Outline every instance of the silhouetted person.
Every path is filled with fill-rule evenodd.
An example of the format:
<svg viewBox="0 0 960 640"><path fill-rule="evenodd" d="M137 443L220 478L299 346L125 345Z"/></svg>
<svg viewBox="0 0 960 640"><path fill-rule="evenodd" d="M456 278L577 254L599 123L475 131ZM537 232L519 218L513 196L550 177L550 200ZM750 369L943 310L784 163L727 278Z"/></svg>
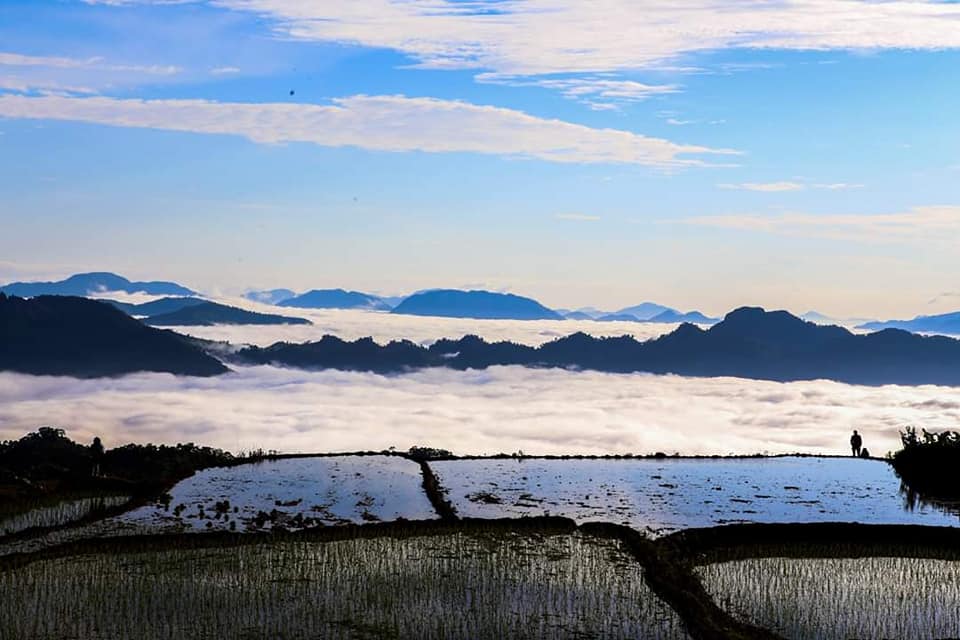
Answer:
<svg viewBox="0 0 960 640"><path fill-rule="evenodd" d="M860 457L861 450L862 444L862 438L855 429L850 439L851 450L854 457Z"/></svg>
<svg viewBox="0 0 960 640"><path fill-rule="evenodd" d="M99 437L95 437L90 447L92 459L92 476L97 477L101 475L101 466L105 453L104 448Z"/></svg>

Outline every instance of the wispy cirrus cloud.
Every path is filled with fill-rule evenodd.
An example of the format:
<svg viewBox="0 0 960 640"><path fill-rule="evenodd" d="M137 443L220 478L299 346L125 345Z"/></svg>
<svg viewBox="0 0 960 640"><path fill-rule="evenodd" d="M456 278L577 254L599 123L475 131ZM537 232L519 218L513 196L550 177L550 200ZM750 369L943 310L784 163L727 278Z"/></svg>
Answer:
<svg viewBox="0 0 960 640"><path fill-rule="evenodd" d="M56 56L34 56L8 52L0 52L0 66L31 67L42 67L66 69L95 69L105 71L130 71L154 75L173 75L181 72L182 68L172 65L143 65L110 63L101 57L93 57L81 59Z"/></svg>
<svg viewBox="0 0 960 640"><path fill-rule="evenodd" d="M811 183L792 181L778 181L779 182L756 183L758 182L736 183L721 183L716 186L719 188L729 190L741 190L758 192L773 193L799 191L811 189L837 191L862 188L865 185L852 183Z"/></svg>
<svg viewBox="0 0 960 640"><path fill-rule="evenodd" d="M805 185L795 182L781 181L783 182L759 183L722 183L717 185L720 189L735 190L743 190L761 192L780 192L799 191L804 189Z"/></svg>
<svg viewBox="0 0 960 640"><path fill-rule="evenodd" d="M560 220L589 222L601 220L600 216L580 213L561 213L554 216Z"/></svg>
<svg viewBox="0 0 960 640"><path fill-rule="evenodd" d="M302 142L331 147L350 146L379 151L468 152L538 159L558 163L587 163L634 164L665 168L704 165L701 155L732 155L737 151L683 144L622 130L593 128L560 120L541 118L516 110L457 101L399 96L354 96L336 99L329 105L286 103L230 103L200 100L149 100L85 97L0 95L0 117L63 120L105 125L242 136L258 143Z"/></svg>
<svg viewBox="0 0 960 640"><path fill-rule="evenodd" d="M684 224L786 235L827 238L871 242L908 242L922 239L955 242L960 236L960 206L945 205L916 207L904 212L879 214L822 214L800 213L765 214L746 214L699 216L683 219Z"/></svg>
<svg viewBox="0 0 960 640"><path fill-rule="evenodd" d="M172 65L148 65L115 63L99 57L76 58L60 56L40 56L9 52L0 52L0 89L24 93L34 92L72 94L96 94L102 87L123 84L143 82L145 78L169 78L181 74L182 68Z"/></svg>
<svg viewBox="0 0 960 640"><path fill-rule="evenodd" d="M677 93L681 90L675 85L653 85L630 80L620 80L604 77L530 78L491 73L481 73L474 78L480 83L497 84L515 87L540 87L559 91L564 97L583 103L595 110L617 109L617 103L642 101L654 96Z"/></svg>

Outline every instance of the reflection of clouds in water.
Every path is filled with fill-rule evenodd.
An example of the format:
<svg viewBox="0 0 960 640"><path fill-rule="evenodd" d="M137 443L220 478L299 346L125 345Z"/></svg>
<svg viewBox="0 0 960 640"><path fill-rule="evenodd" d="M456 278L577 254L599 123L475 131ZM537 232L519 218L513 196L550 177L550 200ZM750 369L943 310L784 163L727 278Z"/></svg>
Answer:
<svg viewBox="0 0 960 640"><path fill-rule="evenodd" d="M781 383L724 378L699 378L496 367L483 371L425 370L400 376L336 371L308 372L262 366L245 368L218 378L179 378L166 374L142 374L115 379L91 380L0 374L0 438L15 438L44 424L63 426L74 437L86 441L99 434L110 447L124 443L193 441L234 450L262 447L290 452L401 448L423 443L466 454L522 450L528 453L669 453L700 454L809 452L846 453L848 433L856 427L865 435L865 444L875 456L898 448L897 429L907 424L946 428L960 421L960 389L937 387L863 387L824 381Z"/></svg>
<svg viewBox="0 0 960 640"><path fill-rule="evenodd" d="M420 344L429 343L441 338L458 338L472 333L491 341L508 340L529 345L536 345L580 331L599 337L629 335L641 340L657 337L675 329L679 325L630 322L607 322L560 320L487 320L396 315L388 313L353 310L321 310L288 308L265 305L241 299L225 299L221 302L260 312L307 318L313 325L238 326L222 325L210 327L177 327L176 331L207 339L265 346L278 341L297 342L314 341L329 333L348 340L371 336L380 344L395 339L408 339Z"/></svg>

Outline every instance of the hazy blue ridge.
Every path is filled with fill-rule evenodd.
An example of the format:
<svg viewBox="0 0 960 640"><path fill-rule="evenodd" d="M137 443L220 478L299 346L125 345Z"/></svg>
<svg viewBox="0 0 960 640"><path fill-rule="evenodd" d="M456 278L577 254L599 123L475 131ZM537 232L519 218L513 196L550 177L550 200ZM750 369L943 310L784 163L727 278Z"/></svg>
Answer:
<svg viewBox="0 0 960 640"><path fill-rule="evenodd" d="M300 308L329 309L362 309L386 311L391 309L391 306L378 297L371 294L341 289L325 289L310 291L279 302L277 306Z"/></svg>
<svg viewBox="0 0 960 640"><path fill-rule="evenodd" d="M867 330L879 330L892 328L915 332L943 333L960 335L960 311L951 313L928 316L918 316L911 320L872 321L859 325L855 328Z"/></svg>
<svg viewBox="0 0 960 640"><path fill-rule="evenodd" d="M0 287L0 291L12 296L29 297L49 295L83 296L110 291L116 291L130 293L143 293L152 295L183 296L196 295L195 291L173 282L156 281L140 282L131 281L121 276L107 272L94 272L72 275L64 280L53 282L15 282Z"/></svg>
<svg viewBox="0 0 960 640"><path fill-rule="evenodd" d="M532 299L512 294L476 290L470 291L447 289L427 291L411 295L393 309L392 313L412 315L486 319L517 319L522 320L545 319L563 320L563 316Z"/></svg>

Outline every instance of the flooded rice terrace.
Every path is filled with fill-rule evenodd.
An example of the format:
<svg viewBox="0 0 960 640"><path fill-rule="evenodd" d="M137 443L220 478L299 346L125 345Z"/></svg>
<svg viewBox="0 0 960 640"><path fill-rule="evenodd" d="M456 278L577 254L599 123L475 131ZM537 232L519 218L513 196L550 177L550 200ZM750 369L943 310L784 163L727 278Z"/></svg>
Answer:
<svg viewBox="0 0 960 640"><path fill-rule="evenodd" d="M626 525L658 536L682 529L745 522L771 523L854 522L869 524L913 524L959 526L960 517L924 504L911 509L900 490L901 482L889 465L882 461L845 458L780 457L735 459L489 459L446 461L430 463L460 516L488 518L543 515L564 516L580 522L605 521Z"/></svg>
<svg viewBox="0 0 960 640"><path fill-rule="evenodd" d="M357 523L403 518L415 520L436 518L435 513L423 490L420 465L397 456L332 456L274 460L231 467L206 469L180 482L171 490L169 503L142 507L117 518L120 523L134 524L146 529L234 529L269 528L279 525L289 528L301 528L305 526Z"/></svg>
<svg viewBox="0 0 960 640"><path fill-rule="evenodd" d="M892 468L882 461L845 458L779 457L735 459L474 459L429 462L443 491L460 517L493 518L550 515L568 517L579 522L602 521L628 525L655 537L683 529L744 522L777 523L842 522L960 526L959 515L925 504L910 505ZM147 530L173 528L180 530L289 528L375 521L432 519L437 516L423 489L419 464L398 456L371 455L293 458L202 471L174 486L169 503L146 506L119 517L115 521Z"/></svg>

